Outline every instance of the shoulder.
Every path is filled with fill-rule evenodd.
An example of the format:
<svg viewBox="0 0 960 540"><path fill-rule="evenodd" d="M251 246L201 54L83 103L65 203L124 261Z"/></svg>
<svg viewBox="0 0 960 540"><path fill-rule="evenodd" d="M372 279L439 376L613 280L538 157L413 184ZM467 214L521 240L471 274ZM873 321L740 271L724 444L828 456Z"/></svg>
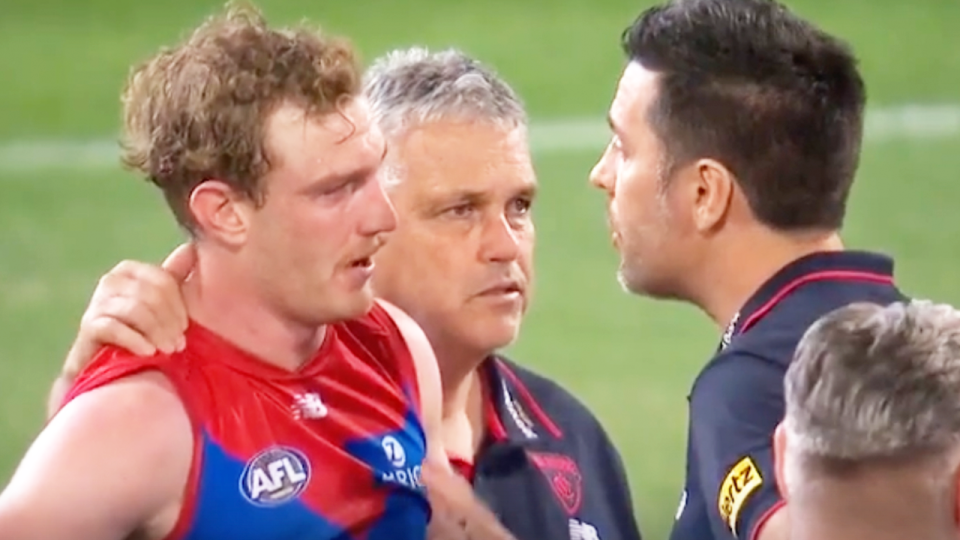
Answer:
<svg viewBox="0 0 960 540"><path fill-rule="evenodd" d="M3 494L7 501L19 501L17 507L7 506L7 518L14 514L17 526L57 532L48 536L65 537L67 532L84 537L103 537L106 530L130 530L154 516L181 494L192 462L193 448L190 422L173 389L159 374L144 372L117 380L78 396L63 407L42 430L21 461Z"/></svg>
<svg viewBox="0 0 960 540"><path fill-rule="evenodd" d="M410 362L413 366L422 386L424 374L428 374L430 379L429 387L439 386L439 370L433 348L424 332L417 322L399 308L383 300L377 300L374 309L368 316L383 319L382 325L390 328L397 337L392 340L393 352L410 357Z"/></svg>
<svg viewBox="0 0 960 540"><path fill-rule="evenodd" d="M125 388L132 381L155 379L161 371L168 376L156 380L156 384L162 384L172 388L168 377L175 376L175 367L181 364L181 354L167 355L161 353L148 357L138 356L124 349L112 346L103 346L77 376L61 403L60 408L81 395L96 389L122 381ZM137 375L153 373L151 376L141 377Z"/></svg>
<svg viewBox="0 0 960 540"><path fill-rule="evenodd" d="M377 300L372 310L368 313L367 317L383 326L394 328L402 336L412 353L423 353L425 348L429 350L432 357L432 349L426 336L419 324L405 312L396 306L383 300Z"/></svg>
<svg viewBox="0 0 960 540"><path fill-rule="evenodd" d="M179 425L189 427L189 420L185 424L179 420L188 420L186 411L173 383L164 374L147 365L141 370L115 378L81 393L77 393L61 409L50 423L69 422L83 424L90 421L101 427L108 426L146 433L164 431L169 426Z"/></svg>
<svg viewBox="0 0 960 540"><path fill-rule="evenodd" d="M504 356L498 355L492 358L502 379L522 393L528 393L527 399L542 410L548 421L556 426L562 435L588 439L600 434L606 443L606 433L600 421L584 403L558 382L521 365Z"/></svg>
<svg viewBox="0 0 960 540"><path fill-rule="evenodd" d="M419 367L425 362L435 363L432 347L420 326L401 309L385 301L377 299L370 311L359 318L336 325L338 333L346 332L377 356L381 361L387 359L398 360L401 365L411 363Z"/></svg>
<svg viewBox="0 0 960 540"><path fill-rule="evenodd" d="M420 339L426 339L418 324L405 312L398 307L382 299L376 299L370 310L358 318L336 324L339 331L344 331L362 339L374 339L389 340L401 337L407 340L412 338L415 342Z"/></svg>
<svg viewBox="0 0 960 540"><path fill-rule="evenodd" d="M763 320L748 332L735 336L728 345L713 356L695 378L691 391L691 404L695 409L705 402L709 408L728 401L745 404L763 402L781 408L783 379L790 364L797 344L806 328L807 321L805 317L772 317Z"/></svg>
<svg viewBox="0 0 960 540"><path fill-rule="evenodd" d="M748 436L759 433L764 436L773 434L767 432L781 420L784 413L784 391L783 384L787 364L758 352L731 347L717 356L697 377L690 395L690 422L694 432L701 433L705 430L726 438Z"/></svg>
<svg viewBox="0 0 960 540"><path fill-rule="evenodd" d="M79 395L65 404L47 424L29 451L33 463L54 465L75 463L84 466L104 468L104 473L111 470L132 472L138 468L151 471L159 469L168 471L173 467L189 464L193 448L193 431L190 418L172 384L159 372L145 371L115 380Z"/></svg>
<svg viewBox="0 0 960 540"><path fill-rule="evenodd" d="M534 413L531 419L523 412L510 413L511 407L506 403L507 414L516 414L514 422L539 420L534 425L539 428L539 441L533 443L528 454L537 467L548 471L554 468L575 473L573 478L567 478L585 494L583 511L594 519L606 521L606 527L620 538L639 538L630 487L622 457L600 420L582 401L557 382L501 356L492 359L500 379L512 395L510 399L536 409L525 411ZM548 431L554 432L549 436L543 436Z"/></svg>
<svg viewBox="0 0 960 540"><path fill-rule="evenodd" d="M403 350L403 356L409 358L409 362L401 362L408 365L412 372L408 374L404 367L400 367L403 375L415 383L415 396L420 404L426 429L438 434L440 418L442 411L442 385L438 363L431 344L419 324L399 308L383 300L377 300L374 308L382 317L386 317L390 325L395 328L402 345L397 347Z"/></svg>
<svg viewBox="0 0 960 540"><path fill-rule="evenodd" d="M776 350L768 347L758 348L750 348L739 346L732 346L713 357L694 380L692 394L704 391L722 391L729 394L734 394L774 388L780 388L791 358L785 358Z"/></svg>
<svg viewBox="0 0 960 540"><path fill-rule="evenodd" d="M410 316L400 309L385 301L376 299L370 310L358 318L330 325L331 339L346 347L355 359L366 364L374 364L380 366L398 382L404 385L411 385L410 390L415 394L419 394L423 385L416 372L426 369L438 371L430 344L422 329Z"/></svg>
<svg viewBox="0 0 960 540"><path fill-rule="evenodd" d="M191 462L194 445L194 426L190 415L175 387L161 372L148 370L117 379L77 396L63 407L44 428L55 447L72 448L71 452L81 452L81 448L105 448L113 459L117 460L116 466L133 468L140 466L167 471L185 469Z"/></svg>

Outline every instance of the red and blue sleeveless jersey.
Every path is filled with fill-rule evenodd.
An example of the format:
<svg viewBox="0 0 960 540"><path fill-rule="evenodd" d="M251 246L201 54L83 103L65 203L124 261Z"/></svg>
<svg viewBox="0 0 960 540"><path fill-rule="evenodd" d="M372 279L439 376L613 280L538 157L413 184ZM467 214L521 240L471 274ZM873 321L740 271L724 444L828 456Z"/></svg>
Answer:
<svg viewBox="0 0 960 540"><path fill-rule="evenodd" d="M414 364L404 339L388 314L378 306L358 320L328 326L324 341L314 358L296 372L286 371L252 357L200 325L191 323L187 331L187 346L182 353L141 358L114 348L104 348L78 378L65 402L83 393L143 370L162 372L174 385L191 419L194 431L194 455L179 518L168 540L388 540L424 539L430 512L419 473L426 453L426 438L419 416L419 395Z"/></svg>

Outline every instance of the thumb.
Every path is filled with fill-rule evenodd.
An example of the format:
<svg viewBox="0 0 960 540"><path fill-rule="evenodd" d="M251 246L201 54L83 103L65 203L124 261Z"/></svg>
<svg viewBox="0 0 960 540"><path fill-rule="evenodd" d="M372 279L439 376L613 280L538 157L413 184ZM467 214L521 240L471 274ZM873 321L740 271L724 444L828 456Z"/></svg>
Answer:
<svg viewBox="0 0 960 540"><path fill-rule="evenodd" d="M162 268L179 282L185 281L189 276L196 264L197 260L196 248L192 242L188 242L180 245L171 252L162 263Z"/></svg>

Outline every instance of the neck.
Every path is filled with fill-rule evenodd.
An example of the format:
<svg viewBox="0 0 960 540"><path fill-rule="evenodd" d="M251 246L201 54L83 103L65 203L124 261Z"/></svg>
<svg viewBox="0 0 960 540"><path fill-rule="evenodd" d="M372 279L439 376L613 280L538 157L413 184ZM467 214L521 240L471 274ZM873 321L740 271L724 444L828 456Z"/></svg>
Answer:
<svg viewBox="0 0 960 540"><path fill-rule="evenodd" d="M191 277L183 286L184 299L190 318L243 350L267 363L292 371L300 367L314 356L325 335L325 327L298 323L289 317L285 317L275 308L255 294L242 294L250 288L243 284L250 281L238 271L238 265L231 262L224 254L216 252L217 247L199 251L197 265Z"/></svg>
<svg viewBox="0 0 960 540"><path fill-rule="evenodd" d="M911 529L900 528L895 530L881 529L873 525L858 525L851 519L841 523L828 524L815 522L811 518L791 526L790 540L943 540L956 540L957 532L950 530L935 531L930 527L919 526ZM861 522L870 522L872 518L864 517ZM795 514L791 513L791 521Z"/></svg>
<svg viewBox="0 0 960 540"><path fill-rule="evenodd" d="M954 517L955 499L944 494L943 490L931 491L931 482L923 476L930 472L905 469L901 471L884 470L882 474L860 476L857 481L819 479L809 474L804 486L790 496L790 540L956 540L958 532Z"/></svg>
<svg viewBox="0 0 960 540"><path fill-rule="evenodd" d="M791 501L789 540L957 540L957 529L941 516L936 516L915 504L907 504L898 509L894 507L869 513L852 513L841 515L836 509L842 505L833 504L833 508L825 508L822 502L814 507L796 505Z"/></svg>
<svg viewBox="0 0 960 540"><path fill-rule="evenodd" d="M482 352L467 352L461 347L446 345L440 339L432 341L440 370L443 398L443 425L445 445L450 453L465 458L472 458L482 443L486 430L480 367L489 355Z"/></svg>
<svg viewBox="0 0 960 540"><path fill-rule="evenodd" d="M786 237L780 234L764 230L751 235L734 246L723 246L723 256L714 258L716 263L701 266L698 280L702 287L695 287L690 299L698 306L715 322L722 331L753 294L768 280L790 263L807 255L817 252L843 250L842 242L837 234ZM724 287L716 287L715 283L723 283Z"/></svg>

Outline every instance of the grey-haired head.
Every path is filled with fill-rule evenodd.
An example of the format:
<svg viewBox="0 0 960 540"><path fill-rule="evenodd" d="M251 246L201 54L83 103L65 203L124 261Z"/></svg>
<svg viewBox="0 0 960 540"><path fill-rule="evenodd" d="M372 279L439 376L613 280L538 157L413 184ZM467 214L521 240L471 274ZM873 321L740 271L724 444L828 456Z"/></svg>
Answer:
<svg viewBox="0 0 960 540"><path fill-rule="evenodd" d="M370 102L375 121L388 138L398 136L405 130L420 124L447 119L499 122L515 125L526 125L527 118L522 101L510 86L490 68L460 51L453 49L433 51L420 47L392 51L375 60L366 72L364 79L364 92Z"/></svg>
<svg viewBox="0 0 960 540"><path fill-rule="evenodd" d="M854 304L827 315L811 327L801 341L785 381L786 403L785 427L800 452L811 456L855 460L941 453L960 443L960 312L949 306L924 301L883 305Z"/></svg>

